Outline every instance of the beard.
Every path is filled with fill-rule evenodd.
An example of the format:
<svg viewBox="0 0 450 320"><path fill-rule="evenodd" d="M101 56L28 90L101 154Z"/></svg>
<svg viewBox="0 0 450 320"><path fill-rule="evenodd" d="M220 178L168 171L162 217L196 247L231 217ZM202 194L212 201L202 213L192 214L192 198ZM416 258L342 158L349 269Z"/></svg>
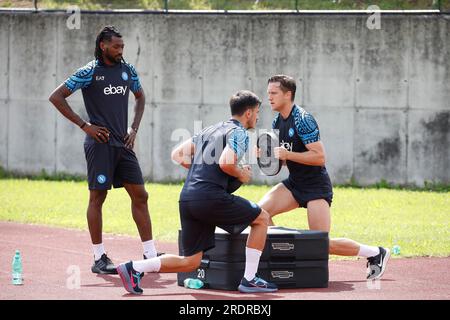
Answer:
<svg viewBox="0 0 450 320"><path fill-rule="evenodd" d="M117 63L121 62L122 57L123 56L119 55L114 56L109 53L108 49L107 49L104 54L105 58L109 60L110 62L114 63L118 64Z"/></svg>

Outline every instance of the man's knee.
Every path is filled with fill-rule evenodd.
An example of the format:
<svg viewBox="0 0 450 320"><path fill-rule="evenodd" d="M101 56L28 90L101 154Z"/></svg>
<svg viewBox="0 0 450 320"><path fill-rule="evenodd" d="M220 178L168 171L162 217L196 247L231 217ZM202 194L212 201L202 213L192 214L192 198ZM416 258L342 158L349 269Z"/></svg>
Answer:
<svg viewBox="0 0 450 320"><path fill-rule="evenodd" d="M144 190L142 190L132 196L132 202L138 204L147 204L149 196L147 192Z"/></svg>
<svg viewBox="0 0 450 320"><path fill-rule="evenodd" d="M107 191L105 190L91 190L90 195L89 201L89 205L94 206L102 206L105 200L107 195Z"/></svg>
<svg viewBox="0 0 450 320"><path fill-rule="evenodd" d="M201 262L202 254L196 254L196 255L185 257L184 256L183 262L183 266L186 271L186 272L190 272L194 271L200 266Z"/></svg>
<svg viewBox="0 0 450 320"><path fill-rule="evenodd" d="M328 232L330 231L331 220L330 213L330 209L329 205L327 201L323 199L319 199L315 200L307 202L307 210L309 226L311 230L315 230L319 231Z"/></svg>
<svg viewBox="0 0 450 320"><path fill-rule="evenodd" d="M258 216L253 222L252 225L263 225L268 226L270 221L270 215L266 210L262 209L260 214Z"/></svg>

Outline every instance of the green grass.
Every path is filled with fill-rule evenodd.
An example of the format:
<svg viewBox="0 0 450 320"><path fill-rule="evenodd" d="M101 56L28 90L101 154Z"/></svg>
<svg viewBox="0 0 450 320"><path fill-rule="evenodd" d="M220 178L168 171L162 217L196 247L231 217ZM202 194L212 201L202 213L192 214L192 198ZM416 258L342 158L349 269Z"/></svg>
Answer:
<svg viewBox="0 0 450 320"><path fill-rule="evenodd" d="M396 244L401 245L401 256L450 256L450 191L439 192L372 188L336 187L332 210L332 224L331 237L347 237L363 243L376 245L380 244L390 247ZM88 194L86 182L74 181L55 181L16 179L0 179L0 220L56 226L88 230L85 216ZM154 237L158 240L175 242L177 238L177 231L180 227L178 215L178 197L182 187L181 184L146 184L150 197L149 203L153 226ZM130 211L130 201L124 189L114 189L110 191L104 206L104 232L138 236ZM274 220L277 225L303 229L307 228L307 218L305 209L299 209L277 216ZM270 186L245 186L239 190L238 194L256 202L269 190Z"/></svg>
<svg viewBox="0 0 450 320"><path fill-rule="evenodd" d="M257 1L253 0L168 0L169 9L218 10L273 10L277 9L296 10L296 2L298 10L315 10L366 9L371 5L377 5L382 9L434 9L438 7L438 1L428 0L376 0L364 1L360 0L356 1L352 0L297 0L261 0ZM164 9L165 5L164 0L138 0L134 1L114 0L38 0L38 7L50 9L64 9L72 5L76 5L83 9L91 10L112 9L147 9L151 10L160 9ZM33 1L15 0L0 0L0 7L33 7ZM449 0L441 0L443 8Z"/></svg>

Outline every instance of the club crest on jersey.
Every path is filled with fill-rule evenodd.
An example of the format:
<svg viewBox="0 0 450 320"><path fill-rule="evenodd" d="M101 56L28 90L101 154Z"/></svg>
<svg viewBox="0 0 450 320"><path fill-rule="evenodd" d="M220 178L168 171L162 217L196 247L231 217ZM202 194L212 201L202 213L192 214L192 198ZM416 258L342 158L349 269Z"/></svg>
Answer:
<svg viewBox="0 0 450 320"><path fill-rule="evenodd" d="M128 79L128 74L126 72L122 72L122 79L125 81L129 80Z"/></svg>
<svg viewBox="0 0 450 320"><path fill-rule="evenodd" d="M98 183L103 184L106 182L106 176L102 174L101 174L97 176L97 179Z"/></svg>
<svg viewBox="0 0 450 320"><path fill-rule="evenodd" d="M293 137L294 135L294 129L292 128L290 128L288 132L289 137Z"/></svg>

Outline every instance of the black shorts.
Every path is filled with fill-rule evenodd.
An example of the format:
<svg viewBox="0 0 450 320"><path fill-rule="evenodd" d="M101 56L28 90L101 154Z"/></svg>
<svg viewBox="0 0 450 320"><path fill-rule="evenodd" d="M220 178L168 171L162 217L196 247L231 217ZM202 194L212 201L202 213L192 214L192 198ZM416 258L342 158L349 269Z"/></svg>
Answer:
<svg viewBox="0 0 450 320"><path fill-rule="evenodd" d="M135 152L124 147L115 147L111 146L106 143L85 143L84 147L87 164L89 190L110 190L112 185L115 188L123 187L123 183L136 184L144 184L142 173Z"/></svg>
<svg viewBox="0 0 450 320"><path fill-rule="evenodd" d="M331 184L329 186L328 184L320 188L300 186L293 181L293 180L288 178L282 181L282 182L291 193L299 205L299 207L307 208L307 203L313 200L322 199L326 200L330 207L332 202L333 194Z"/></svg>
<svg viewBox="0 0 450 320"><path fill-rule="evenodd" d="M261 212L261 208L257 204L238 196L229 194L220 199L210 199L200 200L180 201L179 206L181 225L181 240L182 254L185 256L191 256L199 252L207 250L215 246L215 228L217 226L233 234L239 234L257 218Z"/></svg>

